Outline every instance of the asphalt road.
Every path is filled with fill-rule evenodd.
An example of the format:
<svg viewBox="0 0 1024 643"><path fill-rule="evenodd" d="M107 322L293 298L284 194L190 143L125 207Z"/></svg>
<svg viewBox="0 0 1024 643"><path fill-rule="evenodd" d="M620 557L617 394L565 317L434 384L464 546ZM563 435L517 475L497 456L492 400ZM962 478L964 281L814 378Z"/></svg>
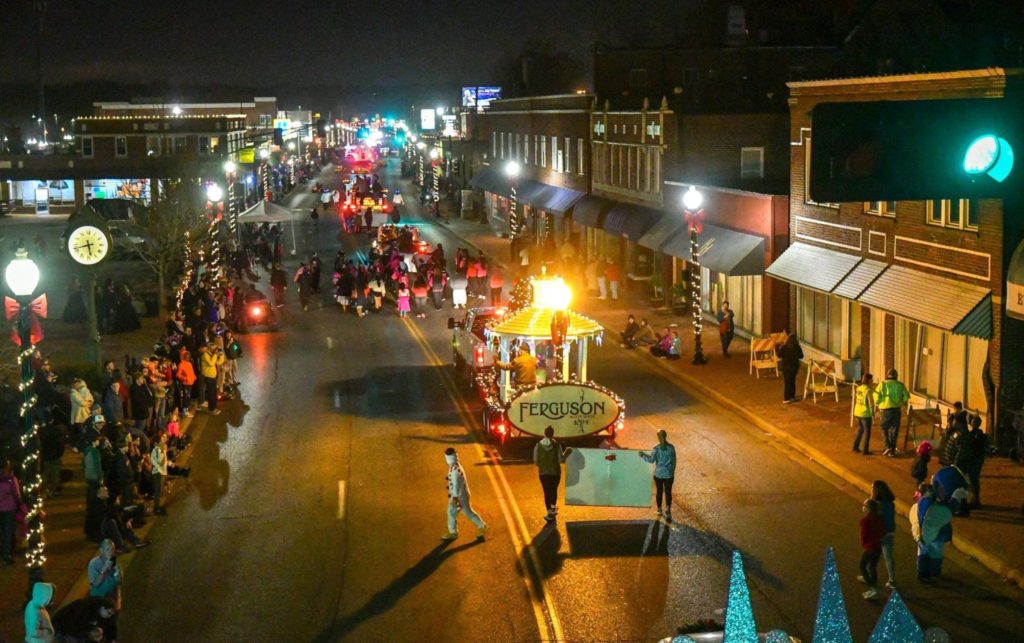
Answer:
<svg viewBox="0 0 1024 643"><path fill-rule="evenodd" d="M448 308L423 320L402 321L394 315L343 316L327 297L304 313L290 291L280 332L248 334L239 370L245 404L233 403L221 417L201 417L192 477L151 534L156 544L137 558L126 575L122 641L532 641L558 635L567 640L657 640L687 621L723 617L732 550L742 551L759 630L778 628L810 641L825 548L834 545L855 640L866 640L885 603L863 601L857 580L859 493L721 409L695 397L653 365L646 355L621 350L609 342L592 352L591 377L625 397L630 414L618 444L628 448L651 447L656 429L665 428L679 451L673 526L653 521L653 511L633 509L563 508L557 528L544 526L541 490L528 455L533 443L513 441L494 454L480 444L473 424L480 413L461 380L451 378ZM943 585L924 589L913 581L914 546L902 520L897 539L898 579L908 606L923 626L942 625L956 641L1008 641L1024 639L1024 597L975 563L951 552ZM444 548L438 538L445 532L444 447L459 447L477 508L492 527L486 541L474 541L475 529L463 522L461 539ZM299 253L316 246L328 267L339 245L337 221L321 216L319 232L302 225ZM463 243L443 227L426 222L423 235L452 251ZM345 236L340 243L350 256L368 242ZM398 185L396 162L381 176L389 185ZM313 197L303 193L292 205L308 210Z"/></svg>

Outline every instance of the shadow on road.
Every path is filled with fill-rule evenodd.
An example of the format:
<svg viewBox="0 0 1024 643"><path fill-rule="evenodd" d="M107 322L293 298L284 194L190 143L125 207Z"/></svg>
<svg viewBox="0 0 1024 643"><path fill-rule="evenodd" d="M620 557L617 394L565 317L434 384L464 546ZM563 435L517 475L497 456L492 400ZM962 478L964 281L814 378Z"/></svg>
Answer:
<svg viewBox="0 0 1024 643"><path fill-rule="evenodd" d="M322 632L314 639L312 643L332 643L341 639L353 631L363 623L388 611L393 607L410 591L433 574L448 557L484 543L483 539L477 539L455 547L450 547L445 543L440 544L430 551L418 562L378 592L358 609L346 615L339 621Z"/></svg>

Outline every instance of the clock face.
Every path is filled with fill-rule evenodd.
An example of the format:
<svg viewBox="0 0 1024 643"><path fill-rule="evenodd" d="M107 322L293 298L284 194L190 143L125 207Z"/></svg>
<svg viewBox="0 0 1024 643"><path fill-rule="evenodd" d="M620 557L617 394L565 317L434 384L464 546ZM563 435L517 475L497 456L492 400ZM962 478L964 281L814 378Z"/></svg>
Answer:
<svg viewBox="0 0 1024 643"><path fill-rule="evenodd" d="M80 264L89 265L97 264L105 258L109 250L109 244L108 239L104 232L95 226L86 225L77 228L70 233L68 240L68 250L72 258Z"/></svg>

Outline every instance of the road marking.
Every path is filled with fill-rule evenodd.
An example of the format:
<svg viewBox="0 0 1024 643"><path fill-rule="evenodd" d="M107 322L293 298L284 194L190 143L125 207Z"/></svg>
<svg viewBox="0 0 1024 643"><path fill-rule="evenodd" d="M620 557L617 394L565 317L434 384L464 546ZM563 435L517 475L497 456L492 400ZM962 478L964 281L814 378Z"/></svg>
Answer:
<svg viewBox="0 0 1024 643"><path fill-rule="evenodd" d="M552 598L545 583L540 562L524 519L502 469L499 465L498 455L490 445L477 440L474 444L477 448L479 456L490 461L491 466L485 468L508 527L519 566L524 571L523 578L526 584L540 635L547 633L547 640L558 641L565 640ZM446 363L429 344L416 325L407 318L402 321L430 361L438 367L442 382L458 413L467 427L482 438L482 430L478 421L463 399ZM529 557L525 560L522 553L525 548ZM530 567L537 586L530 579Z"/></svg>
<svg viewBox="0 0 1024 643"><path fill-rule="evenodd" d="M345 512L346 498L345 499L346 482L342 480L338 480L338 500L337 519L342 520L344 519Z"/></svg>

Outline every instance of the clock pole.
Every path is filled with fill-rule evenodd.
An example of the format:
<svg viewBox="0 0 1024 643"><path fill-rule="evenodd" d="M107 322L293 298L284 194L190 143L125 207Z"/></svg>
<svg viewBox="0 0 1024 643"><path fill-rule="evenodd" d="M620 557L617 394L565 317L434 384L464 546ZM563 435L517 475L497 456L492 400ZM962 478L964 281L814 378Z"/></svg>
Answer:
<svg viewBox="0 0 1024 643"><path fill-rule="evenodd" d="M97 274L94 268L84 267L86 296L85 303L87 316L88 334L86 341L86 359L92 364L101 365L101 341L99 333L96 306L96 294Z"/></svg>

